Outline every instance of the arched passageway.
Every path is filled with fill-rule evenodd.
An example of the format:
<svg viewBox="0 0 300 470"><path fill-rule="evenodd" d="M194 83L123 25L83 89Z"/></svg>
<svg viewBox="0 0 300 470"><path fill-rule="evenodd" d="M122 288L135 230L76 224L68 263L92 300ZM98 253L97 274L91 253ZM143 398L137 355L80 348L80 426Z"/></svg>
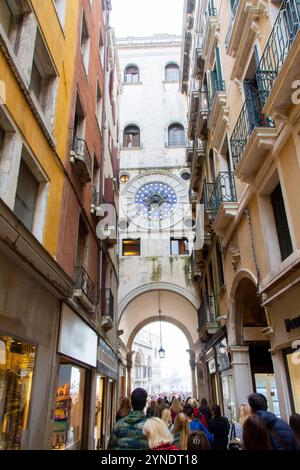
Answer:
<svg viewBox="0 0 300 470"><path fill-rule="evenodd" d="M200 347L197 330L198 325L197 320L197 312L193 303L181 294L167 290L153 289L148 291L144 292L130 300L120 313L119 327L120 337L127 351L127 394L131 392L132 385L131 380L134 363L132 345L137 334L143 327L159 320L159 308L161 311L161 321L170 323L178 327L185 336L187 340L192 378L192 390L194 395L197 395L197 390L195 372L195 354Z"/></svg>
<svg viewBox="0 0 300 470"><path fill-rule="evenodd" d="M265 395L268 400L270 410L277 414L279 410L272 360L270 352L270 343L263 333L263 329L268 326L265 310L261 305L261 299L255 282L255 278L248 273L240 273L235 282L232 290L230 317L228 323L228 332L229 348L234 379L236 400L237 406L246 402L248 396L251 392L256 391Z"/></svg>

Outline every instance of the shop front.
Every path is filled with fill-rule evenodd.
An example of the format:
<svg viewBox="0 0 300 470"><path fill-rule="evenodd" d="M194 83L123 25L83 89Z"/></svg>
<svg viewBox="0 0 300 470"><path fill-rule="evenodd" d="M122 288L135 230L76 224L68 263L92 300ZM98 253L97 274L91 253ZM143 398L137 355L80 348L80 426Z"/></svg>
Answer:
<svg viewBox="0 0 300 470"><path fill-rule="evenodd" d="M207 369L206 374L209 384L209 392L208 394L210 403L220 405L223 413L229 420L236 421L236 411L234 385L229 353L227 339L223 330L221 335L219 334L211 340L205 354L205 360Z"/></svg>
<svg viewBox="0 0 300 470"><path fill-rule="evenodd" d="M96 387L96 408L94 428L94 448L98 450L102 449L106 449L109 441L110 435L114 425L117 408L118 367L118 360L117 355L107 342L103 338L99 337L98 342L97 372Z"/></svg>
<svg viewBox="0 0 300 470"><path fill-rule="evenodd" d="M274 373L278 395L279 408L281 417L288 421L291 413L300 413L300 287L299 282L292 288L282 290L276 298L273 293L273 302L265 302L269 313L270 325L265 333L268 335L271 345L271 355L274 369Z"/></svg>
<svg viewBox="0 0 300 470"><path fill-rule="evenodd" d="M60 330L58 346L59 360L58 371L52 440L52 450L78 450L88 448L89 423L91 388L92 380L97 362L97 334L74 312L64 303L62 307Z"/></svg>

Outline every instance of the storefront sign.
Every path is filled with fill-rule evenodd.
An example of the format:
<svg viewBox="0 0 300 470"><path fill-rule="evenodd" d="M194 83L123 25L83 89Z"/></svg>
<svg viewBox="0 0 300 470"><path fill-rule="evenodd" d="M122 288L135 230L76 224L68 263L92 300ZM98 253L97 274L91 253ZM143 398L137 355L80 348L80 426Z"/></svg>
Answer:
<svg viewBox="0 0 300 470"><path fill-rule="evenodd" d="M109 378L116 380L118 379L118 375L117 371L110 367L106 364L100 361L97 361L97 372Z"/></svg>
<svg viewBox="0 0 300 470"><path fill-rule="evenodd" d="M116 380L118 376L118 368L117 355L109 345L103 338L99 337L98 347L97 360L97 372L113 379Z"/></svg>
<svg viewBox="0 0 300 470"><path fill-rule="evenodd" d="M65 304L63 304L62 311L61 324L58 348L58 352L84 363L96 367L97 363L97 348L98 336L82 319Z"/></svg>
<svg viewBox="0 0 300 470"><path fill-rule="evenodd" d="M291 330L295 329L300 327L300 316L297 317L293 319L288 319L284 320L287 332L291 332Z"/></svg>

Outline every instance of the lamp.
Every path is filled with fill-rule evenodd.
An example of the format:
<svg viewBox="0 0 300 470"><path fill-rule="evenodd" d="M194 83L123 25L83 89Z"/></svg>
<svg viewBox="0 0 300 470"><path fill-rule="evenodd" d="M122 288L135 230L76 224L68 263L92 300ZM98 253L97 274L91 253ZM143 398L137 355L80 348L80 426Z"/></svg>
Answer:
<svg viewBox="0 0 300 470"><path fill-rule="evenodd" d="M161 344L160 348L158 352L160 359L164 359L165 357L165 351L162 346L162 339L161 322L161 313L160 296L160 290L159 293L159 313L160 331L160 344Z"/></svg>

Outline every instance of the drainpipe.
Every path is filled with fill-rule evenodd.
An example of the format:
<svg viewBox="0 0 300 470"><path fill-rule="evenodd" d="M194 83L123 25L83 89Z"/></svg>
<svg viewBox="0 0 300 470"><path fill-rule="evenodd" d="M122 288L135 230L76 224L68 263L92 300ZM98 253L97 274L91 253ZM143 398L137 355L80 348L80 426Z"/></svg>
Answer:
<svg viewBox="0 0 300 470"><path fill-rule="evenodd" d="M245 217L246 215L248 225L250 238L251 248L254 263L256 272L257 280L257 293L260 297L260 280L261 282L260 272L257 260L255 246L253 232L252 221L249 210L247 207L244 211Z"/></svg>

